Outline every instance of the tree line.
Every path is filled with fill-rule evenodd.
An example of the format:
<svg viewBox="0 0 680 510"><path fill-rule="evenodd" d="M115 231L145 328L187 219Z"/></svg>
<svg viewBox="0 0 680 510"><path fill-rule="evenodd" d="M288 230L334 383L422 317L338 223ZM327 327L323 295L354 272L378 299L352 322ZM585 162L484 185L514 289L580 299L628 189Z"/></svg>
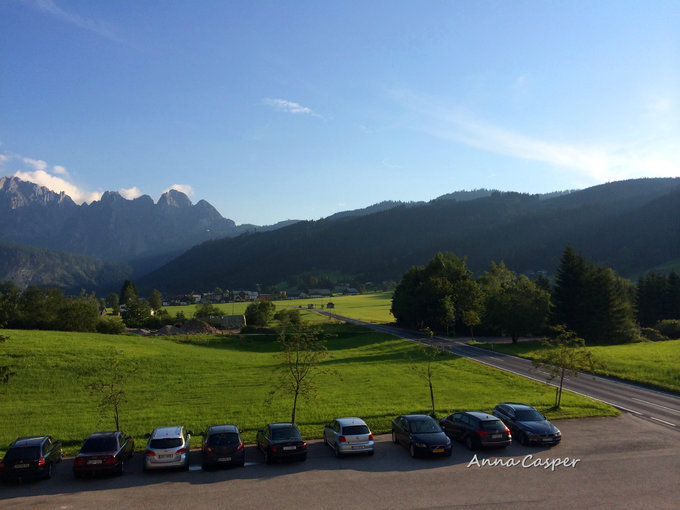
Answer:
<svg viewBox="0 0 680 510"><path fill-rule="evenodd" d="M521 336L546 334L553 326L562 325L591 344L616 344L640 340L645 331L638 326L658 328L665 324L665 334L674 338L680 337L680 279L674 271L665 276L652 273L640 279L637 286L611 269L589 261L568 246L562 254L553 283L543 276L532 280L507 268L504 263L491 262L489 269L476 279L466 265L466 260L451 253L438 253L424 266L414 266L404 274L394 293L391 310L399 325L419 329L431 328L436 331L488 335L511 336L514 343Z"/></svg>

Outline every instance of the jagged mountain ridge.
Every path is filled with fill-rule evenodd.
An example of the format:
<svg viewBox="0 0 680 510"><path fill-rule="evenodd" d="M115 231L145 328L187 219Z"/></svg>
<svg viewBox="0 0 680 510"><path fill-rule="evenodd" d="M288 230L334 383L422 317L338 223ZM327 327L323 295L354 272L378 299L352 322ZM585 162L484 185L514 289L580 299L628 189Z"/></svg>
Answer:
<svg viewBox="0 0 680 510"><path fill-rule="evenodd" d="M243 231L232 220L223 218L213 206L203 200L194 205L185 194L175 190L166 191L155 204L147 194L129 201L116 192L105 192L100 199L89 204L78 205L64 193L56 193L44 187L12 177L2 177L0 181L0 240L18 244L91 256L106 261L127 261L170 253L175 254L208 239L238 235Z"/></svg>

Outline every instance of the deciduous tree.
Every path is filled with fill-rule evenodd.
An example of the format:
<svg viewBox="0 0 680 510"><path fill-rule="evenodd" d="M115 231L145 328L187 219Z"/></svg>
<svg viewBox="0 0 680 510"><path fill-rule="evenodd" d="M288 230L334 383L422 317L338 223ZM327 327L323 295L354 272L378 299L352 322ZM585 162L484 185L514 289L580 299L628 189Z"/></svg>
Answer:
<svg viewBox="0 0 680 510"><path fill-rule="evenodd" d="M555 337L543 340L545 349L540 351L536 358L532 361L535 368L547 370L547 379L551 381L558 377L559 383L556 389L554 408L559 408L561 403L562 390L565 377L577 377L580 371L591 370L595 367L595 361L590 351L586 348L584 339L577 337L575 333L569 330L563 325L554 326Z"/></svg>

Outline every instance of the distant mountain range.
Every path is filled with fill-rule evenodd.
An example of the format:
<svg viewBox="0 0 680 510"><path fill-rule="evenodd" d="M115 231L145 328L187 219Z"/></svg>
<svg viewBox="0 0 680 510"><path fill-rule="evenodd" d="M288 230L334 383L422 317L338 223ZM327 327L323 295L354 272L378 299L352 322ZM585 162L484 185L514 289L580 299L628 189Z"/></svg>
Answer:
<svg viewBox="0 0 680 510"><path fill-rule="evenodd" d="M310 273L364 281L398 280L409 266L427 262L437 251L449 251L468 258L468 266L477 273L486 269L490 261L505 261L510 268L520 272L553 271L564 247L568 244L598 263L606 264L626 276L680 260L680 179L641 179L611 183L582 190L539 195L481 190L454 192L429 202L384 202L362 209L341 212L317 221L289 221L270 226L236 225L203 200L194 205L184 193L173 190L164 193L156 203L147 195L128 201L116 192L106 192L99 201L77 206L68 196L13 177L0 178L0 281L10 279L20 285L50 285L68 289L119 289L124 278L133 277L142 292L157 288L167 294L221 288L254 288L255 284L279 284Z"/></svg>

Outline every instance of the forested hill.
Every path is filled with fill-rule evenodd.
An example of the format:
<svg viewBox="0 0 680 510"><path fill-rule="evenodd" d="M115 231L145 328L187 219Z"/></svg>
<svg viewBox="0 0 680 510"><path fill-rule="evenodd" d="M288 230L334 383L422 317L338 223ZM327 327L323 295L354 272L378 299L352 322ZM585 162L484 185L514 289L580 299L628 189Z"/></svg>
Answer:
<svg viewBox="0 0 680 510"><path fill-rule="evenodd" d="M410 266L423 264L439 251L467 257L469 268L476 272L487 270L490 261L504 261L513 270L525 273L540 271L553 272L565 246L570 245L589 259L611 267L626 277L680 258L680 178L624 180L546 199L533 195L495 192L488 196L466 201L436 200L426 204L407 204L364 216L303 222L271 232L246 234L237 238L209 241L191 249L176 259L138 281L139 290L156 288L168 293L221 288L252 288L257 284L274 284L308 272L324 273L367 281L398 280Z"/></svg>

